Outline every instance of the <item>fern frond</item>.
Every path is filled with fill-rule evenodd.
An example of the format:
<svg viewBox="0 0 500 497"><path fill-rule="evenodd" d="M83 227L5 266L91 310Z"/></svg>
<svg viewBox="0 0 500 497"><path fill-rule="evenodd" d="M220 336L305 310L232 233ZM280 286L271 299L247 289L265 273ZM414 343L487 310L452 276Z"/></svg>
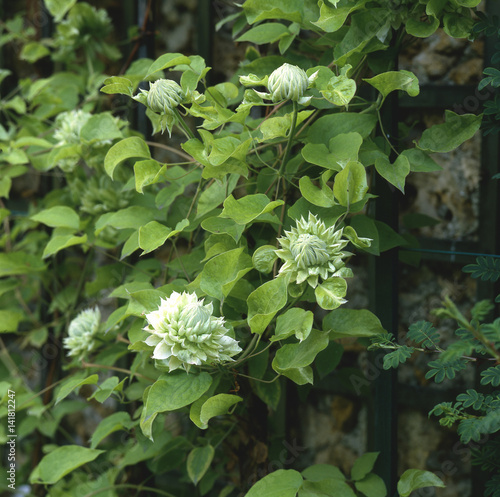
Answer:
<svg viewBox="0 0 500 497"><path fill-rule="evenodd" d="M385 355L383 359L383 369L387 370L391 368L396 368L400 364L405 362L412 354L415 349L404 345L397 349Z"/></svg>
<svg viewBox="0 0 500 497"><path fill-rule="evenodd" d="M457 372L458 372L466 368L466 361L458 359L453 361L448 362L434 361L429 362L428 365L431 369L426 373L425 378L428 379L433 378L436 383L440 383L446 378L451 379L455 378Z"/></svg>
<svg viewBox="0 0 500 497"><path fill-rule="evenodd" d="M481 384L486 385L490 384L495 387L500 386L500 366L494 366L496 367L491 367L481 372Z"/></svg>
<svg viewBox="0 0 500 497"><path fill-rule="evenodd" d="M470 264L465 266L462 270L467 273L471 273L472 278L479 278L483 281L491 280L492 282L496 282L500 277L500 260L492 257L476 257L476 264Z"/></svg>
<svg viewBox="0 0 500 497"><path fill-rule="evenodd" d="M485 398L483 394L478 392L473 389L467 389L466 393L459 394L456 400L462 402L464 408L472 407L475 410L479 410L482 408Z"/></svg>
<svg viewBox="0 0 500 497"><path fill-rule="evenodd" d="M407 337L417 343L422 345L423 347L436 349L440 340L439 334L430 322L424 321L423 320L417 322L410 325Z"/></svg>

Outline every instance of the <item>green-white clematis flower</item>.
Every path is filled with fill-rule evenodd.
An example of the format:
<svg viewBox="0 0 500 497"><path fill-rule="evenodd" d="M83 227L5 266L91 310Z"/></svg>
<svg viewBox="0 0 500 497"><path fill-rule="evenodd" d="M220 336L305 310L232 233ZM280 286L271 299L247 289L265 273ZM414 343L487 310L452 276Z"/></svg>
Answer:
<svg viewBox="0 0 500 497"><path fill-rule="evenodd" d="M299 296L304 290L306 283L315 289L315 294L318 304L324 309L334 309L346 302L345 297L347 289L347 284L345 278L352 277L352 270L346 267L344 259L353 254L344 250L349 241L359 248L370 247L371 239L358 237L353 228L349 226L337 230L334 225L327 228L323 222L310 213L307 220L302 217L290 231L285 231L285 236L278 239L282 248L275 250L275 255L284 261L278 276L285 276L289 278L288 292L293 296ZM266 252L262 251L262 256L266 255L268 251L266 246ZM255 262L261 262L257 256Z"/></svg>
<svg viewBox="0 0 500 497"><path fill-rule="evenodd" d="M88 112L79 109L70 111L63 112L57 116L55 123L54 138L58 141L57 145L60 146L72 144L80 144L80 134L83 127L88 121L92 115Z"/></svg>
<svg viewBox="0 0 500 497"><path fill-rule="evenodd" d="M254 91L262 98L271 100L274 102L280 102L286 100L290 100L295 101L302 105L307 105L310 101L312 97L306 97L303 95L316 79L318 71L308 77L305 71L297 66L285 63L272 72L268 78L260 79L254 75L244 76L239 79L241 83L247 86L266 85L268 89L269 93Z"/></svg>
<svg viewBox="0 0 500 497"><path fill-rule="evenodd" d="M241 351L237 341L229 335L230 330L225 327L225 321L223 317L214 317L212 303L204 304L202 300L198 300L196 294L174 292L166 299L162 299L159 309L146 315L148 325L143 329L152 334L145 341L146 345L154 346L153 358L157 360L157 364L167 366L172 371L181 367L188 371L191 365L200 365L232 361L232 357Z"/></svg>
<svg viewBox="0 0 500 497"><path fill-rule="evenodd" d="M63 339L64 347L68 349L67 356L74 356L79 360L83 359L95 349L97 345L94 339L99 330L101 315L97 307L93 309L88 309L81 312L71 322L68 329L68 336Z"/></svg>
<svg viewBox="0 0 500 497"><path fill-rule="evenodd" d="M317 217L310 213L307 222L303 217L297 221L296 227L292 227L290 231L285 231L285 236L278 239L282 249L276 250L276 255L285 262L279 271L280 275L290 274L290 281L299 285L306 282L315 289L320 278L327 280L334 277L348 277L352 275L352 271L345 267L344 259L352 254L343 250L350 240L342 239L343 229L335 230L335 225L327 228L324 223L316 218Z"/></svg>

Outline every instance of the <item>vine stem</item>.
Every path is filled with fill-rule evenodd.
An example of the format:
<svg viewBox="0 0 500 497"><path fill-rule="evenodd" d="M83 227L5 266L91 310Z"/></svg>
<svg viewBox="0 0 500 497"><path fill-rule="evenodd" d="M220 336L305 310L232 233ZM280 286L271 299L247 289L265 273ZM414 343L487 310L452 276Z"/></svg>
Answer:
<svg viewBox="0 0 500 497"><path fill-rule="evenodd" d="M189 162L195 162L195 160L191 156L184 152L173 147L160 143L158 143L150 141L146 141L146 145L152 146L166 150L176 154L177 155L184 158Z"/></svg>
<svg viewBox="0 0 500 497"><path fill-rule="evenodd" d="M175 114L177 119L177 123L182 130L184 132L188 139L193 139L196 137L195 136L191 129L187 126L177 108L175 108L174 111Z"/></svg>
<svg viewBox="0 0 500 497"><path fill-rule="evenodd" d="M293 108L292 117L292 121L289 135L284 154L283 159L278 172L278 176L282 176L289 158L290 153L292 146L293 140L295 136L295 130L297 121L298 113L298 105L296 101L292 101Z"/></svg>
<svg viewBox="0 0 500 497"><path fill-rule="evenodd" d="M82 366L85 368L94 368L105 369L120 372L134 376L140 377L152 382L156 381L154 379L150 378L139 373L135 373L130 370L113 366L104 365L92 363L88 363L82 360Z"/></svg>
<svg viewBox="0 0 500 497"><path fill-rule="evenodd" d="M282 374L278 374L271 380L264 380L260 379L241 373L238 372L237 375L240 376L256 381L269 384L275 382L281 375Z"/></svg>

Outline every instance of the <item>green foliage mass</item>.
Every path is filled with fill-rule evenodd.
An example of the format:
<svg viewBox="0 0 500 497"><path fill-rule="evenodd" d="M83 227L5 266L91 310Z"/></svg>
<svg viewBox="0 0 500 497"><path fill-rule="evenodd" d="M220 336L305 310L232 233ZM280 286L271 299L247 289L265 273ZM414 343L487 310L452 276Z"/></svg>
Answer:
<svg viewBox="0 0 500 497"><path fill-rule="evenodd" d="M391 227L369 216L369 206L378 200L371 188L375 175L404 193L407 176L437 169L429 154L450 152L478 132L482 116L446 112L443 123L428 128L409 150L399 150L386 134L381 117L386 101L402 91L414 98L419 92L418 80L412 72L395 70L394 55L412 37L427 37L440 27L451 37L469 37L478 1L246 0L229 19L235 39L251 43L232 80L210 85L210 70L201 56L171 53L126 64L120 74L111 62L122 56L111 41L112 27L107 11L73 0L44 1L54 21L54 37L42 39L18 17L0 23L3 49L16 45L30 75L18 80L8 69L0 69L2 91L0 134L0 219L4 227L0 240L0 332L2 336L0 442L8 441L8 404L15 399L19 451L36 454L18 468L18 481L29 482L36 495L123 495L142 491L165 496L208 495L319 495L385 497L385 483L372 471L378 453L365 453L355 463L349 479L334 466L314 465L301 472L291 469L276 470L254 484L261 460L240 444L242 435L252 423L258 398L273 415L284 410L283 392L292 385L310 385L336 367L342 355L341 337L368 338L383 333L382 343L396 349L383 365L390 368L408 359L418 347L399 346L389 339L378 318L367 309L345 309L351 258L364 253L375 255L408 242ZM462 420L458 431L465 441L493 431L499 422L496 394L484 396L468 393L453 405L436 408L445 420ZM499 324L478 324L488 309L478 306L474 323L462 322L468 354L494 353ZM90 406L96 413L111 407L111 415L99 415L89 441L67 430L67 420ZM402 497L424 486L443 486L429 471L409 470L403 474L397 488ZM418 323L409 336L422 349L440 352L438 332L428 323ZM435 361L430 374L437 381L454 376L464 362L455 351L446 362ZM144 111L153 128L153 139L146 138L130 124L137 109ZM499 386L497 366L484 370L483 384ZM33 67L50 60L54 71L43 77L35 75ZM498 268L479 263L478 275ZM62 365L60 378L48 363ZM334 353L335 361L327 362L325 353ZM51 345L59 351L47 360ZM26 354L36 358L26 368ZM450 303L443 312L455 313Z"/></svg>

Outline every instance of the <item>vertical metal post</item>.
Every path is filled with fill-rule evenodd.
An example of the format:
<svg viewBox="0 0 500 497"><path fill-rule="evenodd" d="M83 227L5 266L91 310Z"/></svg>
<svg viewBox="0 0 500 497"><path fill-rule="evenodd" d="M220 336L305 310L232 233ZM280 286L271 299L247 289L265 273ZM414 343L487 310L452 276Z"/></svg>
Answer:
<svg viewBox="0 0 500 497"><path fill-rule="evenodd" d="M155 0L137 0L137 23L140 29L144 29L140 46L137 51L137 58L155 58L154 27ZM152 127L150 122L146 115L146 108L141 105L136 107L136 124L137 130L143 134L147 140L152 135Z"/></svg>
<svg viewBox="0 0 500 497"><path fill-rule="evenodd" d="M197 19L197 30L196 45L197 54L204 58L207 66L213 67L213 36L214 32L213 17L213 11L211 3L211 0L198 0ZM207 75L207 80L210 81L210 71Z"/></svg>
<svg viewBox="0 0 500 497"><path fill-rule="evenodd" d="M371 412L369 430L369 450L380 452L376 466L376 472L385 482L389 496L396 495L397 467L398 454L397 447L397 371L393 369L387 371L382 368L382 353L373 353L370 358L378 374L372 385ZM398 252L396 248L385 252L370 260L370 277L371 281L369 294L371 310L376 314L387 331L397 336L398 323ZM398 230L398 191L377 175L374 179L374 192L379 196L373 205L372 213L376 220L384 222L396 231ZM382 125L391 142L397 137L399 110L397 93L393 93L385 100L382 116ZM393 66L397 66L397 60L393 60ZM397 157L391 156L392 162ZM397 69L397 67L391 67L387 69Z"/></svg>

